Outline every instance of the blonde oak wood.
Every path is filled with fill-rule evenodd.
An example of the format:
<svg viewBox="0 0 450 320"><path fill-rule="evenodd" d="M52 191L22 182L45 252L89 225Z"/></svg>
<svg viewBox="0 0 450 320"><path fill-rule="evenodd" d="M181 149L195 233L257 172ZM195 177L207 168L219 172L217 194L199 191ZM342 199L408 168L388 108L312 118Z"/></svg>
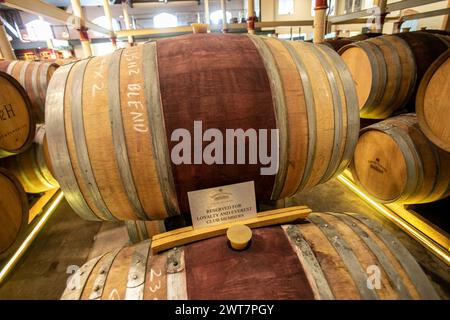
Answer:
<svg viewBox="0 0 450 320"><path fill-rule="evenodd" d="M286 213L298 210L308 210L310 209L306 206L291 206L293 207L289 207L272 210L265 211L259 212L257 213L257 217L272 216L273 214ZM189 227L184 227L164 232L164 233L157 234L152 237L152 240L158 240L164 238L173 236L186 232L192 231L193 227L191 226L187 226Z"/></svg>
<svg viewBox="0 0 450 320"><path fill-rule="evenodd" d="M439 57L428 70L421 82L418 91L416 101L416 110L420 127L424 134L436 145L446 151L450 152L450 98L450 80L449 76L450 70L450 50L446 50L448 51Z"/></svg>
<svg viewBox="0 0 450 320"><path fill-rule="evenodd" d="M355 181L375 199L381 202L416 203L432 202L447 196L450 190L450 168L448 164L450 160L450 154L434 146L421 131L415 114L406 114L383 121L362 130L360 139L357 146L352 164L350 168Z"/></svg>
<svg viewBox="0 0 450 320"><path fill-rule="evenodd" d="M399 277L403 282L408 290L409 293L413 299L421 299L415 286L402 266L398 259L395 255L395 253L391 251L381 239L369 228L364 224L357 220L353 222L366 233L380 248L387 257L389 261L398 273Z"/></svg>
<svg viewBox="0 0 450 320"><path fill-rule="evenodd" d="M389 135L379 131L371 131L362 135L359 140L355 151L354 160L355 172L362 186L371 194L382 200L387 201L391 199L393 194L400 194L406 185L407 174L406 163L404 156L397 144Z"/></svg>
<svg viewBox="0 0 450 320"><path fill-rule="evenodd" d="M90 162L97 184L103 199L109 210L116 218L127 220L131 220L135 218L133 214L134 210L127 196L122 183L116 158L114 156L114 146L111 134L111 123L109 118L108 103L109 100L107 82L109 76L108 67L112 57L108 55L94 58L90 60L83 77L83 117L84 129Z"/></svg>
<svg viewBox="0 0 450 320"><path fill-rule="evenodd" d="M28 148L32 143L35 132L35 123L32 114L30 102L25 91L16 80L4 72L0 72L0 158L22 152Z"/></svg>
<svg viewBox="0 0 450 320"><path fill-rule="evenodd" d="M74 78L77 72L77 68L83 68L82 64L74 64L70 73L67 74L66 79L66 92L64 96L64 115L65 131L67 142L68 154L67 156L70 160L74 175L76 179L77 185L80 191L81 195L85 200L90 209L95 215L97 217L106 217L100 209L96 205L92 197L88 191L86 182L83 178L79 164L78 157L79 154L76 149L74 142L74 137L72 121L72 102L73 96L77 96L77 93L73 94L73 84Z"/></svg>
<svg viewBox="0 0 450 320"><path fill-rule="evenodd" d="M43 123L45 114L45 103L47 88L50 80L53 74L58 67L56 63L46 62L22 61L4 61L0 67L0 69L12 75L26 90L29 96L32 106L33 114L37 123Z"/></svg>
<svg viewBox="0 0 450 320"><path fill-rule="evenodd" d="M372 74L374 71L371 66L369 58L365 52L361 48L357 47L353 47L344 51L341 55L342 58L347 65L352 75L357 92L359 108L362 109L362 108L368 99L372 86Z"/></svg>
<svg viewBox="0 0 450 320"><path fill-rule="evenodd" d="M284 184L280 197L283 198L294 194L297 189L300 180L303 176L306 164L308 136L308 119L306 111L304 92L302 82L292 57L283 43L276 39L267 38L265 41L272 53L276 62L282 83L287 112L288 140L289 138L287 159L288 163L286 178Z"/></svg>
<svg viewBox="0 0 450 320"><path fill-rule="evenodd" d="M160 235L159 239L152 239L151 249L153 254L172 248L176 247L197 241L225 234L227 229L232 226L236 222L230 222L211 227L208 227L196 229L190 228L189 231L186 227L186 231L166 237ZM239 221L239 223L247 226L251 228L257 228L270 225L286 223L294 221L298 219L304 219L312 211L309 209L301 209L297 210L291 210L287 212L278 213L274 210L273 214Z"/></svg>
<svg viewBox="0 0 450 320"><path fill-rule="evenodd" d="M0 168L0 230L0 259L6 258L9 254L14 245L25 231L29 216L28 209L28 203L26 195L18 180L10 173L4 169Z"/></svg>
<svg viewBox="0 0 450 320"><path fill-rule="evenodd" d="M315 253L321 268L328 282L333 294L336 299L360 299L360 296L356 287L351 277L341 259L338 258L338 254L317 226L313 224L306 224L297 226L305 239L309 244L311 248Z"/></svg>
<svg viewBox="0 0 450 320"><path fill-rule="evenodd" d="M150 219L163 219L166 217L165 208L163 197L157 174L157 160L152 142L153 138L150 127L145 90L144 71L142 64L143 56L143 46L136 46L122 51L120 63L120 73L112 76L120 79L120 92L116 93L120 96L120 101L124 133L126 142L127 154L136 189L144 212L151 213L148 217ZM110 97L111 100L117 97ZM135 120L137 116L138 121Z"/></svg>
<svg viewBox="0 0 450 320"><path fill-rule="evenodd" d="M370 266L379 265L380 263L375 255L367 245L349 226L344 223L341 223L340 219L331 215L325 215L321 218L329 224L334 226L341 236L344 241L349 245L361 264L363 270L367 270ZM399 299L399 295L397 293L384 269L380 268L380 288L376 290L381 300L382 299L392 300Z"/></svg>
<svg viewBox="0 0 450 320"><path fill-rule="evenodd" d="M26 151L14 157L7 157L2 163L2 165L14 174L21 183L24 189L28 193L39 193L59 187L58 183L53 176L48 168L44 153L46 152L44 143L45 133L43 126L39 125L36 131L35 140L32 146Z"/></svg>
<svg viewBox="0 0 450 320"><path fill-rule="evenodd" d="M334 138L335 123L334 122L334 108L330 86L328 79L326 75L326 71L315 54L311 50L308 45L297 42L291 43L300 57L305 63L306 70L312 84L312 88L314 99L314 104L316 119L316 140L314 158L314 162L311 170L311 174L305 187L310 187L317 184L321 179L325 172L332 156L332 149Z"/></svg>
<svg viewBox="0 0 450 320"><path fill-rule="evenodd" d="M133 243L137 243L144 240L151 239L155 235L167 232L163 220L146 221L142 221L136 220L138 221L125 221L125 222L130 240Z"/></svg>

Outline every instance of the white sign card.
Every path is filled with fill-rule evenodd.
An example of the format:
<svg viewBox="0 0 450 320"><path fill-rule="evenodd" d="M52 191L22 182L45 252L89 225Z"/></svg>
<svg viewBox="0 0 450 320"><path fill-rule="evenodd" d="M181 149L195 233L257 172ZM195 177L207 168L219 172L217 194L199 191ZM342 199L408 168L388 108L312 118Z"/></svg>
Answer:
<svg viewBox="0 0 450 320"><path fill-rule="evenodd" d="M188 192L188 196L193 225L194 228L208 227L225 223L256 217L257 211L254 185L253 181L218 187Z"/></svg>

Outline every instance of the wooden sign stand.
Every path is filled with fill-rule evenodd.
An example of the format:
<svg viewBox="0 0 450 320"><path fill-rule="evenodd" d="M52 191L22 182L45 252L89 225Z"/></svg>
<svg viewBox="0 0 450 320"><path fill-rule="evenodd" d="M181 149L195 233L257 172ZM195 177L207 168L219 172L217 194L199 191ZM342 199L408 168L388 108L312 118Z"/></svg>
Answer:
<svg viewBox="0 0 450 320"><path fill-rule="evenodd" d="M256 228L273 225L289 223L299 219L305 219L312 211L306 206L296 206L292 207L262 212L258 213L256 217L248 219L207 227L195 229L191 226L178 229L156 235L152 237L151 249L153 254L169 249L197 241L206 239L225 234L228 228L234 224L241 224L246 225L251 228Z"/></svg>

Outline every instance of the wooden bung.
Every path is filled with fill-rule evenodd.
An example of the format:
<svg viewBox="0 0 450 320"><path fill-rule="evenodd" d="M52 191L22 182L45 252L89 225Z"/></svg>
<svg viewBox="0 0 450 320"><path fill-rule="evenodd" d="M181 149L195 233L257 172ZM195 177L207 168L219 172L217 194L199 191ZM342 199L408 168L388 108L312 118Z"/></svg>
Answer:
<svg viewBox="0 0 450 320"><path fill-rule="evenodd" d="M374 220L363 215L331 213L311 213L302 223L258 228L253 230L252 244L246 250L238 252L228 246L225 234L181 246L156 254L150 254L150 240L114 250L87 262L70 279L61 299L80 300L108 299L139 300L209 299L236 300L316 299L320 300L361 299L371 300L382 299L440 299L433 286L417 262L400 241ZM366 272L379 272L379 281L371 281Z"/></svg>
<svg viewBox="0 0 450 320"><path fill-rule="evenodd" d="M228 228L228 229L226 233L228 241L229 241L232 248L236 250L240 251L246 248L248 245L252 237L252 232L250 228L248 226L240 224L235 224Z"/></svg>

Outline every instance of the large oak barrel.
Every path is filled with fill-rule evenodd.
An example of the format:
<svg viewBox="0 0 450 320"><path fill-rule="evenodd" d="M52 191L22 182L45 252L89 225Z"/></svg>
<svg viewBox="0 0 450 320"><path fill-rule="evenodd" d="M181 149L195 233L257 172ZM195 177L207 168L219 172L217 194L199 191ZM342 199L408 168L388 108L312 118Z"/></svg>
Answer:
<svg viewBox="0 0 450 320"><path fill-rule="evenodd" d="M16 248L15 244L17 243L24 232L28 222L29 209L27 196L20 183L13 174L2 168L0 168L0 260L9 256L12 251Z"/></svg>
<svg viewBox="0 0 450 320"><path fill-rule="evenodd" d="M236 300L311 299L439 299L437 293L419 265L403 245L380 224L360 214L312 213L303 223L254 229L250 246L243 251L235 251L228 245L225 235L193 243L154 255L149 252L150 241L112 251L88 261L70 279L61 299L143 299L147 300L206 299Z"/></svg>
<svg viewBox="0 0 450 320"><path fill-rule="evenodd" d="M8 61L10 60L0 62L0 71L6 72L11 75L20 82L22 86L26 89L31 101L35 118L38 123L44 123L46 93L49 81L55 71L58 67L56 63L44 62L16 61Z"/></svg>
<svg viewBox="0 0 450 320"><path fill-rule="evenodd" d="M35 122L32 114L30 101L25 91L19 83L12 77L5 73L0 71L0 158L16 154L24 151L32 144L35 132Z"/></svg>
<svg viewBox="0 0 450 320"><path fill-rule="evenodd" d="M45 135L45 129L43 125L41 125L37 128L33 146L25 152L14 157L7 158L2 161L2 165L15 175L20 182L27 193L40 193L58 187L58 183L53 176L51 172L51 166L48 151L48 147Z"/></svg>
<svg viewBox="0 0 450 320"><path fill-rule="evenodd" d="M66 197L76 212L88 219L157 220L181 214L190 219L187 192L247 181L254 181L257 200L283 198L328 180L347 166L357 140L359 121L356 95L350 74L337 54L328 47L246 35L195 34L163 40L117 51L112 54L81 61L58 68L50 82L46 112L46 126L49 149L55 175ZM245 141L245 158L236 159L237 145L223 149L223 158L214 151L208 159L201 157L217 134L222 135L224 143L229 131L240 130L249 135ZM278 155L278 168L268 169L268 162L262 163L255 152L248 151L252 146L262 152ZM203 132L213 134L202 142L189 140ZM180 152L180 138L189 142L186 152ZM262 137L258 144L249 142L251 136L256 136ZM231 132L231 142L239 144ZM179 160L172 161L172 154Z"/></svg>
<svg viewBox="0 0 450 320"><path fill-rule="evenodd" d="M361 118L386 118L395 111L403 107L412 94L416 79L416 67L413 54L407 43L401 39L395 36L384 36L369 40L353 43L344 47L339 50L342 58L349 68L355 82L358 95L360 114Z"/></svg>
<svg viewBox="0 0 450 320"><path fill-rule="evenodd" d="M371 196L380 202L418 203L431 202L448 196L450 191L450 154L434 146L420 130L415 113L394 117L365 128L361 132L351 167L351 171L356 181Z"/></svg>
<svg viewBox="0 0 450 320"><path fill-rule="evenodd" d="M402 108L413 110L414 100L417 90L418 84L422 78L426 69L430 66L433 61L449 47L449 43L443 36L420 32L413 32L379 37L364 41L356 42L341 48L339 52L347 65L354 79L357 91L361 118L385 119Z"/></svg>
<svg viewBox="0 0 450 320"><path fill-rule="evenodd" d="M137 220L135 221L125 221L126 226L127 230L131 243L137 243L149 239L151 239L154 235L162 233L166 231L166 228L163 220L147 221L141 221Z"/></svg>
<svg viewBox="0 0 450 320"><path fill-rule="evenodd" d="M422 80L417 93L416 102L416 111L420 127L423 132L434 144L450 153L450 49L449 49L437 59L427 71Z"/></svg>

